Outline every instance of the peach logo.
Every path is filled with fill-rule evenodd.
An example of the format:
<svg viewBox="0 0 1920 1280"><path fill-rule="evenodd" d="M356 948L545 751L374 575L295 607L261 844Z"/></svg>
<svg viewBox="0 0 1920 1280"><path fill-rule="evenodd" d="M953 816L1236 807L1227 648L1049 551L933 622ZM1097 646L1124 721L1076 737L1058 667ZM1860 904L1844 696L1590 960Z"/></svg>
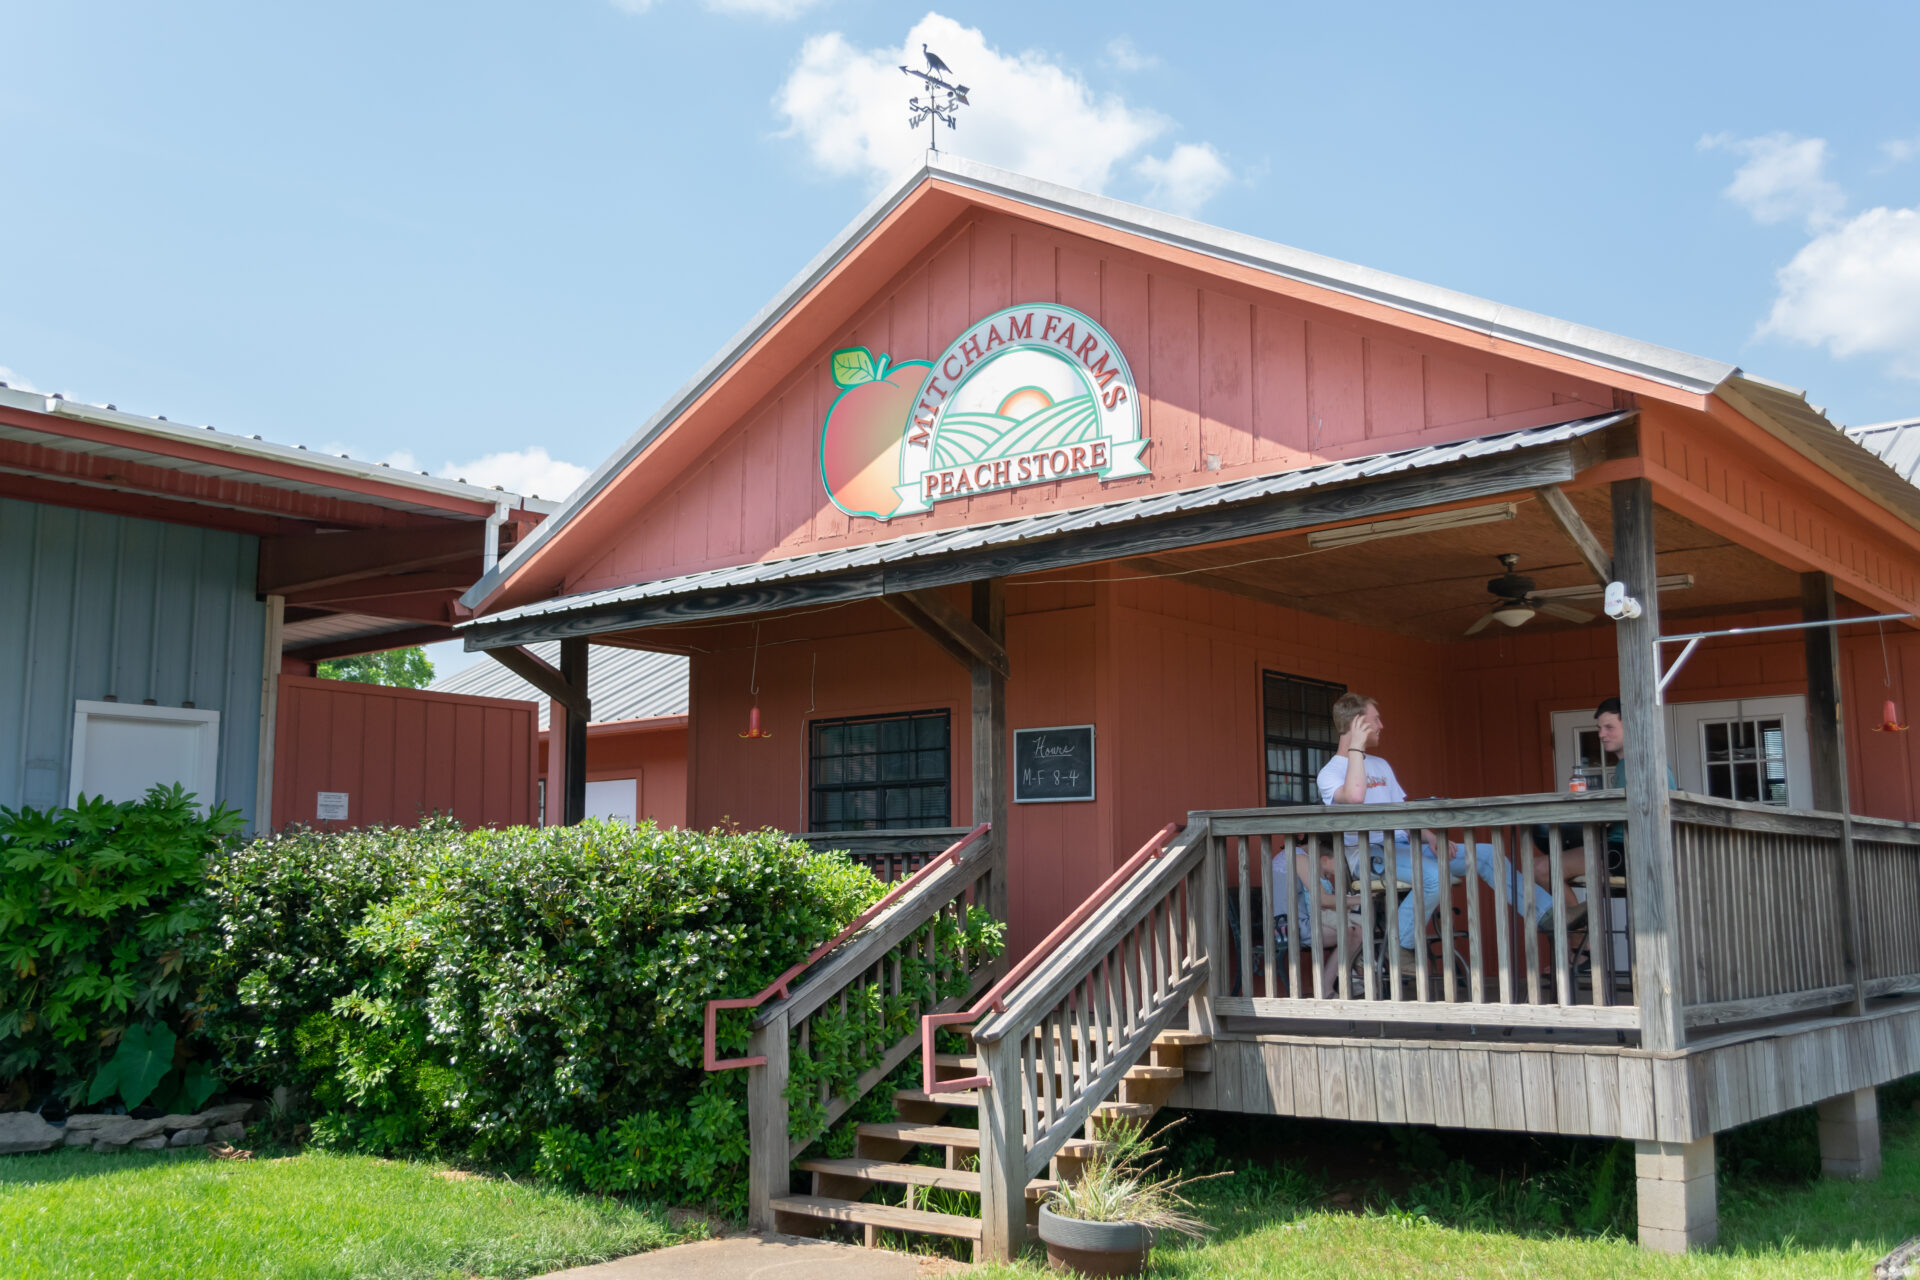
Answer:
<svg viewBox="0 0 1920 1280"><path fill-rule="evenodd" d="M1151 474L1139 457L1148 442L1141 436L1136 387L1120 350L1101 327L1080 312L1048 303L1006 309L975 323L935 361L904 361L894 365L862 347L835 351L831 368L840 392L826 417L821 444L821 471L829 496L842 511L884 520L929 510L937 502L985 492L1090 476L1106 481Z"/></svg>

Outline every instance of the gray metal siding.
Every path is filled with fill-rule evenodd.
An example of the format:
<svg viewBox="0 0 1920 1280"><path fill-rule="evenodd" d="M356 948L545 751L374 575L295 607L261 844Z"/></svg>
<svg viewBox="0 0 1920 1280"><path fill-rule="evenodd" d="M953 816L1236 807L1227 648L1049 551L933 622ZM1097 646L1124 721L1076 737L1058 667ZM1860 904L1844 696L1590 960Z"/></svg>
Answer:
<svg viewBox="0 0 1920 1280"><path fill-rule="evenodd" d="M66 803L75 701L114 698L121 702L196 707L220 711L219 793L213 798L251 815L257 777L265 606L254 597L258 540L248 536L0 498L0 647L0 804L44 807Z"/></svg>

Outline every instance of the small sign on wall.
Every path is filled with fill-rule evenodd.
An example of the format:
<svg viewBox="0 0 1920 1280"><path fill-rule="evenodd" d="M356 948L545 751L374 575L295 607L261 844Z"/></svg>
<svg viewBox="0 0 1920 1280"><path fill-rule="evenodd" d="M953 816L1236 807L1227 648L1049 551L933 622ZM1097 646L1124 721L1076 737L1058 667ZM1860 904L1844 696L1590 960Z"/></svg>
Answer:
<svg viewBox="0 0 1920 1280"><path fill-rule="evenodd" d="M333 820L346 821L349 816L349 792L317 792L316 813L316 820Z"/></svg>
<svg viewBox="0 0 1920 1280"><path fill-rule="evenodd" d="M1092 724L1016 730L1014 734L1014 802L1025 803L1091 801L1095 799L1095 728Z"/></svg>

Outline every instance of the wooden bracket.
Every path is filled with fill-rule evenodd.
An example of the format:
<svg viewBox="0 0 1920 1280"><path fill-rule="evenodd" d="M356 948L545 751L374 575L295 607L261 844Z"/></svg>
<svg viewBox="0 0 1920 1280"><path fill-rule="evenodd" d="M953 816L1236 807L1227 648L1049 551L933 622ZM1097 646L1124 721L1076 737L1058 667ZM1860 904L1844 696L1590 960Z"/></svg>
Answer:
<svg viewBox="0 0 1920 1280"><path fill-rule="evenodd" d="M1558 485L1548 485L1535 490L1535 494L1554 522L1572 544L1599 584L1604 586L1613 580L1613 560Z"/></svg>
<svg viewBox="0 0 1920 1280"><path fill-rule="evenodd" d="M962 665L970 667L976 662L984 662L1003 678L1010 678L1010 664L1003 646L933 589L884 594L881 599L896 613L930 638Z"/></svg>
<svg viewBox="0 0 1920 1280"><path fill-rule="evenodd" d="M585 689L577 689L562 676L561 672L524 647L515 646L484 651L496 660L585 722L591 722L590 702Z"/></svg>

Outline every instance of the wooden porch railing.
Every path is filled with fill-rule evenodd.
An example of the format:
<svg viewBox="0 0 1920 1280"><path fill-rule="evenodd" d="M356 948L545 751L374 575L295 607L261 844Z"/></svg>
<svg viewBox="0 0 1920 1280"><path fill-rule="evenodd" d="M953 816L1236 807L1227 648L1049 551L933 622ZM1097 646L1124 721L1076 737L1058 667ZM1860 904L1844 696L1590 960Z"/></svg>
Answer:
<svg viewBox="0 0 1920 1280"><path fill-rule="evenodd" d="M981 826L946 848L942 865L926 865L885 910L793 983L789 994L762 1009L754 1020L748 1057L749 1071L749 1222L755 1229L773 1229L772 1199L787 1194L791 1161L918 1048L921 1017L958 1009L1005 970L1005 960L967 951L965 926L968 909L991 902L991 881L1004 864L997 854L998 835ZM818 1067L851 1060L865 1065L853 1079L827 1078Z"/></svg>
<svg viewBox="0 0 1920 1280"><path fill-rule="evenodd" d="M979 1101L982 1208L986 1257L1008 1257L1025 1231L1024 1186L1042 1173L1064 1143L1088 1125L1095 1108L1115 1093L1124 1075L1146 1055L1156 1037L1185 1015L1190 1028L1208 1030L1213 1022L1204 1000L1209 967L1204 922L1212 914L1206 873L1207 825L1202 815L1102 900L1054 951L1005 995L1003 1008L977 1024L973 1042L987 1081Z"/></svg>
<svg viewBox="0 0 1920 1280"><path fill-rule="evenodd" d="M1829 1008L1900 990L1920 990L1920 830L1908 824L1675 793L1672 802L1678 907L1677 986L1688 1026L1720 1024Z"/></svg>
<svg viewBox="0 0 1920 1280"><path fill-rule="evenodd" d="M1628 818L1624 793L1613 791L1381 805L1218 811L1209 814L1212 891L1235 914L1210 920L1214 955L1235 960L1214 965L1211 995L1215 1015L1287 1019L1635 1029L1632 959L1616 941L1631 910L1625 881L1606 877L1603 853L1609 826ZM1564 861L1563 830L1576 827L1589 860L1585 923L1570 928L1566 912L1555 910L1542 930L1535 905L1535 829L1546 827L1547 888L1554 903L1569 903L1574 885ZM1425 831L1447 852L1437 862L1438 901L1420 872ZM1402 948L1397 917L1410 899L1415 925L1413 950ZM1398 854L1408 855L1414 873L1403 879L1393 872ZM1278 940L1275 916L1288 917L1284 947ZM1386 875L1375 870L1374 855L1386 864ZM1480 845L1492 851L1484 871Z"/></svg>
<svg viewBox="0 0 1920 1280"><path fill-rule="evenodd" d="M797 833L795 837L816 849L833 849L845 852L850 859L867 867L881 882L894 883L913 874L966 833L966 827L940 827L890 830Z"/></svg>

